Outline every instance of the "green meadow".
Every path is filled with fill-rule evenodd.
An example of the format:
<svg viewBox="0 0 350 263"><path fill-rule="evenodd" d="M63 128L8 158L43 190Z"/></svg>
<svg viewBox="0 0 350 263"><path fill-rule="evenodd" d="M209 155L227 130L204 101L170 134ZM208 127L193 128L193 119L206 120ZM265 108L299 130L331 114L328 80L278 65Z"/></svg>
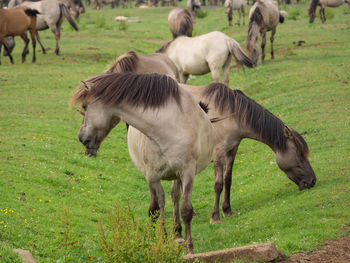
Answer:
<svg viewBox="0 0 350 263"><path fill-rule="evenodd" d="M80 81L102 72L118 56L132 50L140 54L153 53L172 38L166 20L171 7L114 9L93 10L87 7L87 11L77 20L80 31L76 32L64 21L61 42L61 56L54 55L55 39L49 30L39 33L48 53L43 55L37 43L37 63L31 64L32 48L25 63L21 64L22 40L16 36L17 45L13 53L15 64L11 66L8 57L1 57L0 74L0 263L20 262L11 249L18 248L29 250L38 262L107 262L98 228L100 223L108 228L109 213L115 205L129 208L141 222L148 222L149 189L143 175L133 166L128 153L126 127L121 124L114 129L102 144L97 158L88 157L77 136L82 118L75 109L69 109L68 102ZM310 148L310 162L317 176L317 182L314 188L302 191L277 167L274 154L270 148L259 142L245 139L240 145L233 171L231 201L235 216L231 218L222 218L222 224L211 225L209 221L214 200L214 169L212 163L195 178L192 202L196 214L192 221L192 231L195 253L272 241L282 253L288 256L299 251L309 251L331 239L348 234L350 222L350 9L345 5L335 9L327 8L327 22L323 25L317 17L312 25L308 23L307 2L299 5L281 6L289 14L284 23L278 26L274 44L275 60L270 59L269 33L267 39L265 64L252 69L239 70L234 67L230 73L230 89L240 89L303 135ZM216 30L221 31L235 39L244 47L248 28L248 18L245 26L228 27L224 8L206 9L207 15L203 18L197 18L193 35L199 35ZM172 224L172 207L169 182L163 182L166 199L165 214L169 232ZM118 15L140 18L140 23L117 24L113 19ZM197 86L211 83L211 74L195 77L188 82ZM306 42L297 46L299 40ZM238 18L235 12L233 22Z"/></svg>

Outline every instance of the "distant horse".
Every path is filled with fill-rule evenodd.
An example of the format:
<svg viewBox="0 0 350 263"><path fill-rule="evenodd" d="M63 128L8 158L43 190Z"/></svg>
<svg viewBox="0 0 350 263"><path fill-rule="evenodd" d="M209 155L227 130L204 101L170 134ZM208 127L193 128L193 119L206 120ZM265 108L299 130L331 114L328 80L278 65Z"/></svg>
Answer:
<svg viewBox="0 0 350 263"><path fill-rule="evenodd" d="M220 221L219 205L221 193L224 187L224 196L222 206L224 216L229 216L233 215L230 203L230 192L232 177L232 169L237 151L240 143L242 139L247 138L253 139L261 142L267 145L275 152L277 165L301 190L315 186L316 180L316 176L309 162L308 157L309 150L307 144L300 134L281 121L281 120L239 90L232 90L220 83L213 83L207 86L196 86L182 85L180 86L192 94L196 100L207 104L210 110L208 114L212 121L216 138L214 145L215 191L215 200L211 218L211 222L215 223Z"/></svg>
<svg viewBox="0 0 350 263"><path fill-rule="evenodd" d="M179 75L175 64L171 60L171 59L164 55L159 53L157 53L146 55L137 55L134 51L130 51L125 54L118 57L109 67L106 73L114 72L115 73L124 73L128 72L143 73L155 73L168 75L178 81L179 79Z"/></svg>
<svg viewBox="0 0 350 263"><path fill-rule="evenodd" d="M309 18L309 22L312 24L316 16L315 14L317 6L318 5L320 6L319 15L320 13L320 18L323 24L326 20L325 12L325 8L326 6L331 7L337 7L345 3L347 3L349 6L350 8L350 1L346 0L311 0L310 7L308 10Z"/></svg>
<svg viewBox="0 0 350 263"><path fill-rule="evenodd" d="M196 23L196 18L198 9L200 9L200 5L201 5L199 0L187 0L187 7L190 11L193 17L193 23Z"/></svg>
<svg viewBox="0 0 350 263"><path fill-rule="evenodd" d="M37 10L42 14L38 15L36 29L38 31L45 30L50 28L55 37L56 41L56 45L55 54L59 56L60 50L60 38L61 26L63 22L65 17L73 28L78 32L78 28L74 20L71 16L68 7L76 7L72 0L59 0L43 0L34 2L26 1L19 5L22 6L24 5ZM36 32L36 36L44 54L46 54L46 51L42 43L38 32ZM72 8L76 17L79 15L78 11Z"/></svg>
<svg viewBox="0 0 350 263"><path fill-rule="evenodd" d="M226 11L228 18L229 26L232 26L232 18L233 10L237 10L238 16L238 20L236 24L239 26L240 26L241 15L241 11L243 15L243 25L245 25L245 12L244 8L246 4L245 1L246 0L226 0L224 4L227 10Z"/></svg>
<svg viewBox="0 0 350 263"><path fill-rule="evenodd" d="M264 63L265 55L266 32L271 31L270 44L271 42L271 59L274 59L274 53L273 46L274 36L276 32L276 28L279 22L282 23L284 22L284 13L279 11L278 5L275 1L271 0L257 0L250 10L249 15L249 20L250 18L248 33L247 45L247 49L253 62L257 63L259 55L258 38L259 31L262 37L261 44L262 53L261 58L261 63Z"/></svg>
<svg viewBox="0 0 350 263"><path fill-rule="evenodd" d="M238 42L221 32L216 31L194 37L180 36L166 44L156 52L165 54L174 62L178 69L181 83L186 83L189 75L201 75L211 72L213 80L216 82L220 82L220 68L222 68L224 73L224 81L227 86L229 82L229 67L233 56L234 57L238 65L244 65L251 68L254 65L250 58L244 53Z"/></svg>
<svg viewBox="0 0 350 263"><path fill-rule="evenodd" d="M84 85L80 85L71 100L73 106L78 103L82 104L84 118L79 133L79 139L86 148L87 154L95 155L102 141L115 126L122 120L131 125L128 132L128 143L130 156L136 166L145 176L148 183L150 198L149 215L157 215L159 211L164 221L164 192L160 180L177 180L178 189L173 189L175 195L180 195L182 190L182 200L181 215L185 225L186 239L189 253L194 249L191 234L191 222L193 214L193 208L191 203L192 189L194 181L194 176L207 166L211 160L213 145L213 128L206 114L190 94L184 90L170 76L153 74L117 73L107 73L88 79Z"/></svg>
<svg viewBox="0 0 350 263"><path fill-rule="evenodd" d="M25 43L25 46L22 53L22 62L24 62L27 54L29 53L28 46L29 40L27 36L27 30L29 30L31 37L33 49L33 57L32 62L34 63L36 60L35 52L36 42L35 36L36 26L36 16L40 13L36 10L26 7L22 7L14 10L0 9L0 58L1 56L1 48L4 43L5 36L14 36L18 35L22 38ZM11 62L13 65L13 59L6 45L4 47L8 54Z"/></svg>
<svg viewBox="0 0 350 263"><path fill-rule="evenodd" d="M192 37L193 25L193 17L192 15L187 9L183 8L175 8L170 11L170 12L168 16L168 22L169 28L172 34L174 39L179 36L184 35L190 37Z"/></svg>

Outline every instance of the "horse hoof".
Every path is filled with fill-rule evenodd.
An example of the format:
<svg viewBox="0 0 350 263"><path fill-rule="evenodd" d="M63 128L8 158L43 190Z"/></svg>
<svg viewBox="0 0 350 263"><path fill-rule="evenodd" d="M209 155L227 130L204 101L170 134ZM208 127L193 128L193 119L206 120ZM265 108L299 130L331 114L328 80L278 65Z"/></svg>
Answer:
<svg viewBox="0 0 350 263"><path fill-rule="evenodd" d="M179 237L174 240L179 244L183 244L185 241L185 239L181 237Z"/></svg>
<svg viewBox="0 0 350 263"><path fill-rule="evenodd" d="M236 215L232 212L225 212L227 213L223 213L223 216L226 218L230 218Z"/></svg>

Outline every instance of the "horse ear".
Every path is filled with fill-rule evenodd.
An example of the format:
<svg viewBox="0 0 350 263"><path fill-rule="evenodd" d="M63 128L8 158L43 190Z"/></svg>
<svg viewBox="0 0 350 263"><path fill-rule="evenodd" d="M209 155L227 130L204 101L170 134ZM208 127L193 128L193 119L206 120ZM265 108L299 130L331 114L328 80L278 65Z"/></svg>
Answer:
<svg viewBox="0 0 350 263"><path fill-rule="evenodd" d="M286 124L283 129L284 134L287 139L291 139L293 138L293 134L291 128L289 128Z"/></svg>
<svg viewBox="0 0 350 263"><path fill-rule="evenodd" d="M91 89L91 88L86 82L82 81L81 82L86 90L89 92Z"/></svg>

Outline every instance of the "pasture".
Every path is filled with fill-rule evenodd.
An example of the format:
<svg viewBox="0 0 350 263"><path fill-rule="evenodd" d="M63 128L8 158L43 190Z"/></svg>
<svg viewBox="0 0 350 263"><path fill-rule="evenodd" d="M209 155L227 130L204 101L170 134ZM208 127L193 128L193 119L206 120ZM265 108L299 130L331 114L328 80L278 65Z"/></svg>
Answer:
<svg viewBox="0 0 350 263"><path fill-rule="evenodd" d="M38 262L104 262L105 258L99 244L98 223L106 224L109 212L115 204L124 207L128 206L144 221L148 220L149 193L144 175L132 165L128 152L125 125L119 125L112 131L102 144L97 158L88 157L77 136L82 117L75 110L69 109L68 102L80 81L103 72L115 57L132 50L140 54L153 53L172 38L167 22L170 7L143 9L112 9L108 7L102 10L87 9L77 22L80 32L75 32L66 21L62 29L60 57L54 54L55 41L50 31L39 32L45 48L52 48L44 55L38 51L35 65L29 62L21 63L21 53L23 46L19 38L12 54L15 64L11 65L7 57L1 57L0 74L0 262L16 262L10 252L13 247L30 250ZM211 225L209 221L214 200L214 169L212 163L195 178L192 203L196 214L192 222L192 234L195 253L270 241L274 242L279 250L287 255L301 251L308 251L324 243L326 239L333 239L349 233L350 217L350 84L350 9L345 5L335 9L326 8L327 23L321 24L318 16L313 24L308 24L308 2L282 8L289 14L284 23L278 25L274 43L275 61L270 61L269 32L267 38L265 64L252 69L238 70L234 67L230 73L230 88L240 89L303 135L310 148L310 162L317 176L317 183L312 189L300 191L277 166L272 149L258 142L244 139L239 148L233 172L231 203L236 216L222 219L222 223ZM244 47L249 25L228 27L224 8L206 9L208 15L194 25L194 36L218 30L232 37ZM169 191L171 183L163 182L166 200L165 215L169 231L171 227L172 205ZM140 18L141 23L118 24L113 20L116 15ZM211 74L189 79L189 84L204 85L211 83Z"/></svg>

